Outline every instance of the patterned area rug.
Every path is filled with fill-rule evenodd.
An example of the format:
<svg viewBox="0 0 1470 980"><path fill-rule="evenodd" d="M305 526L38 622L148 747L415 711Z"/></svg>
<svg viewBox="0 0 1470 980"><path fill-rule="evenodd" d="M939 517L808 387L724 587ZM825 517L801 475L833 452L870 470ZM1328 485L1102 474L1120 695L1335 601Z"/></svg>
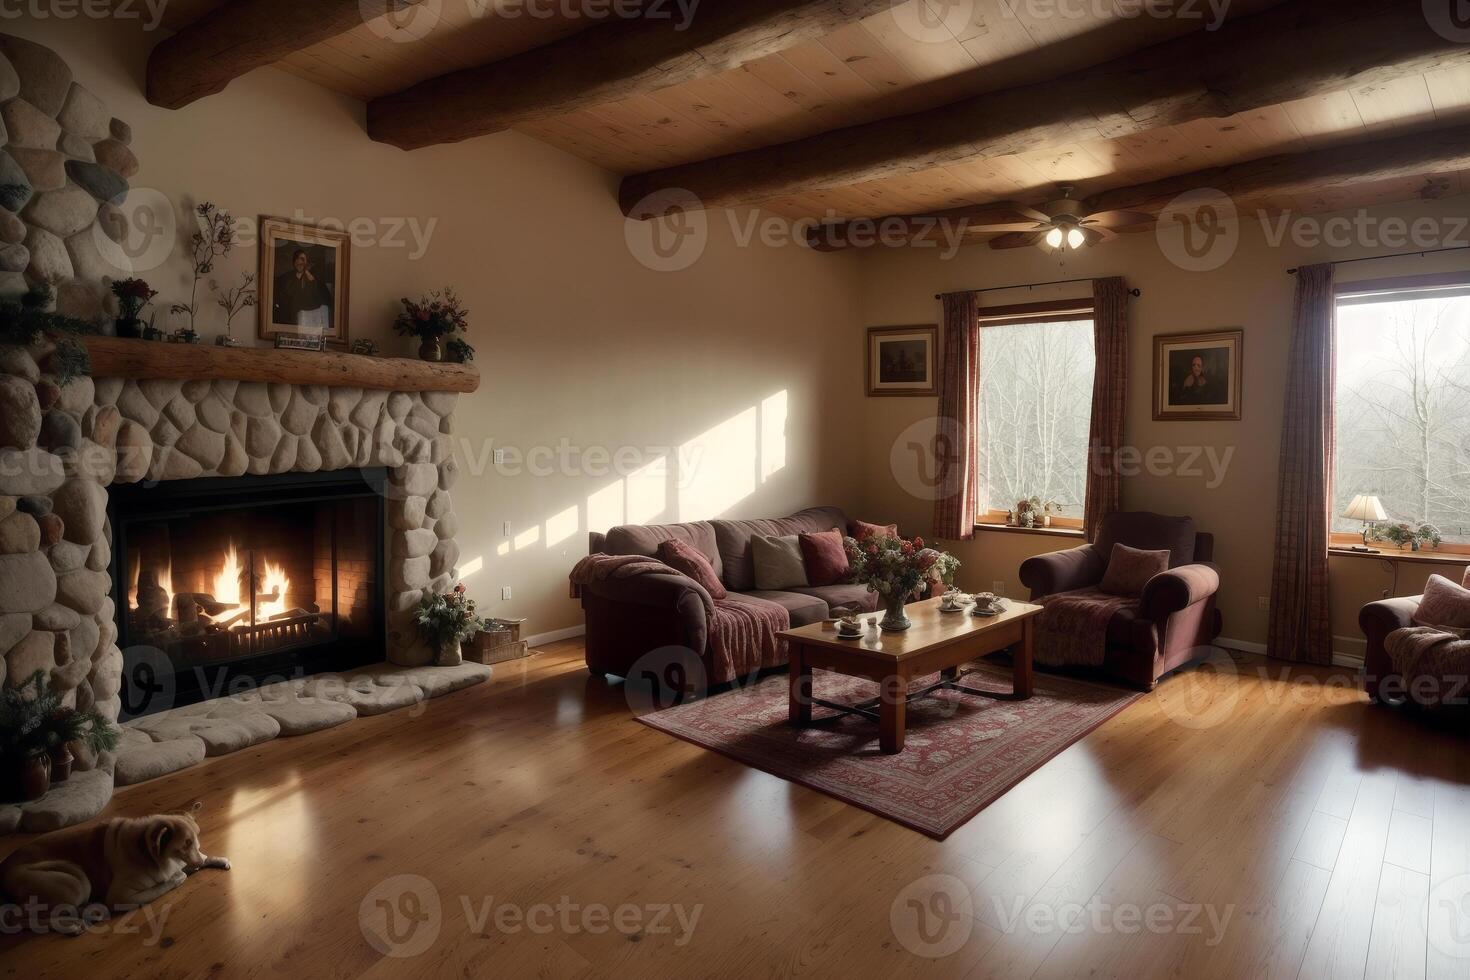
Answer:
<svg viewBox="0 0 1470 980"><path fill-rule="evenodd" d="M798 731L788 724L788 680L784 674L770 676L752 685L640 717L643 723L756 768L822 792L936 838L942 840L1040 766L1143 695L1139 692L1038 672L1033 698L1022 702L1001 701L950 691L908 705L906 749L895 756L880 753L876 724L858 716L839 716L818 706L813 717L828 723ZM853 703L877 696L877 684L820 670L814 672L816 696L840 703ZM963 683L980 690L1010 691L1010 669L981 661ZM915 688L937 681L937 675L913 682Z"/></svg>

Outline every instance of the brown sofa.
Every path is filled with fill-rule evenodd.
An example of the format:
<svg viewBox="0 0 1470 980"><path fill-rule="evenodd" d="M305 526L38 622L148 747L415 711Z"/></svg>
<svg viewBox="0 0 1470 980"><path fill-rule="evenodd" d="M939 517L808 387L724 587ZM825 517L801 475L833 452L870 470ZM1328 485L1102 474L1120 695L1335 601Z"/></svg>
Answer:
<svg viewBox="0 0 1470 980"><path fill-rule="evenodd" d="M660 542L678 537L697 547L711 562L728 591L785 606L794 627L825 619L834 606L856 606L868 611L876 608L877 596L861 585L836 585L777 592L756 590L750 544L753 535L783 535L840 529L847 534L848 522L842 509L818 506L778 520L718 520L666 525L622 526L590 534L589 553L655 556ZM708 655L709 639L702 589L689 578L672 570L666 575L646 575L597 583L582 588L582 603L586 620L586 663L592 674L625 676L639 658L662 647L685 647L703 660L710 685L735 679L715 671ZM759 657L753 650L745 670L737 663L735 677L754 671Z"/></svg>
<svg viewBox="0 0 1470 980"><path fill-rule="evenodd" d="M1212 564L1213 535L1196 532L1192 519L1141 512L1117 512L1103 518L1094 544L1026 559L1020 570L1021 582L1030 589L1033 601L1045 596L1095 587L1101 581L1115 542L1145 550L1170 550L1170 569L1149 579L1140 599L1115 613L1107 628L1107 652L1102 670L1109 675L1149 691L1163 674L1208 654L1208 646L1221 633L1222 621L1214 599L1219 586L1218 572Z"/></svg>

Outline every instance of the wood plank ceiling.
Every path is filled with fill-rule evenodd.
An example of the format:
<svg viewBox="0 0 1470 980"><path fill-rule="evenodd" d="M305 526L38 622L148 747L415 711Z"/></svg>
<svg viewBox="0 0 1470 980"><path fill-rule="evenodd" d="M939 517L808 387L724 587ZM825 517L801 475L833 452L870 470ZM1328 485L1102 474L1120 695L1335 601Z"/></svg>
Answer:
<svg viewBox="0 0 1470 980"><path fill-rule="evenodd" d="M1187 3L1197 18L1139 16L1140 0L1035 3L1024 0L906 0L895 7L735 68L629 98L516 125L516 129L621 175L636 174L786 142L1064 75L1202 29L1212 8L1201 0ZM1076 184L1078 197L1274 155L1309 151L1470 122L1470 66L1464 64L1277 104L1222 118L1204 118L1112 139L1086 132L1069 144L1021 154L992 157L763 201L763 207L791 218L848 219L930 211L1008 199L1039 203L1057 196L1057 185ZM396 93L428 79L526 52L580 31L605 29L597 19L566 16L567 2L524 3L486 0L436 0L399 18L421 37L414 41L378 20L286 56L278 68L365 101ZM1242 208L1312 213L1416 198L1470 193L1470 171L1454 169L1237 201ZM173 31L186 27L228 0L171 0L165 23ZM1227 15L1232 20L1277 6L1280 0L1233 0Z"/></svg>

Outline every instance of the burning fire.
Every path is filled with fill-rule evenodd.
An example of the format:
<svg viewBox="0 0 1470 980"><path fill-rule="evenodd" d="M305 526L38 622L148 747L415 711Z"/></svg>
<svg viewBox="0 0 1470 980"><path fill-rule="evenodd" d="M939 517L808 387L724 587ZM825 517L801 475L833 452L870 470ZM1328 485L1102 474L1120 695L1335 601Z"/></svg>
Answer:
<svg viewBox="0 0 1470 980"><path fill-rule="evenodd" d="M262 586L257 595L256 623L265 623L286 613L286 597L291 583L283 567L267 559L263 564ZM240 559L237 547L232 540L225 554L224 561L213 582L213 597L220 602L231 604L237 608L224 614L223 618L228 619L235 613L248 606L248 601L242 594L241 581L248 578L245 568Z"/></svg>

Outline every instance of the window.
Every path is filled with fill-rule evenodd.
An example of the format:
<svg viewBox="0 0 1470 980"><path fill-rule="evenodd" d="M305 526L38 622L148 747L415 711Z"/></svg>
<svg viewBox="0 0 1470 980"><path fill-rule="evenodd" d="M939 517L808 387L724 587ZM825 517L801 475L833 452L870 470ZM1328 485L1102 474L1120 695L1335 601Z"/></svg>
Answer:
<svg viewBox="0 0 1470 980"><path fill-rule="evenodd" d="M1081 528L1086 493L1090 418L1095 362L1091 303L1078 301L981 310L979 470L980 524L1004 524L1006 512L1032 496L1054 505L1053 527Z"/></svg>
<svg viewBox="0 0 1470 980"><path fill-rule="evenodd" d="M1390 520L1435 525L1450 550L1470 551L1470 276L1454 275L1339 285L1337 339L1336 440L1337 453L1333 537L1336 544L1360 543L1363 524L1340 517L1355 494L1377 495Z"/></svg>

